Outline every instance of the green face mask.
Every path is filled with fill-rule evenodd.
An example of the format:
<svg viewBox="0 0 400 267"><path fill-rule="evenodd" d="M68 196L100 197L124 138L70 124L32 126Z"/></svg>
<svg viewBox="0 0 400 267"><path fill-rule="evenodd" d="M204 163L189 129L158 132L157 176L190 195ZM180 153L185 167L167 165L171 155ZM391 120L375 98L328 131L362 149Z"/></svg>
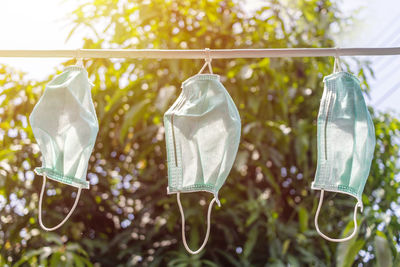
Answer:
<svg viewBox="0 0 400 267"><path fill-rule="evenodd" d="M65 69L64 72L54 78L46 87L43 95L34 108L29 118L32 129L42 154L42 167L36 168L35 171L38 175L43 175L43 184L39 202L39 222L43 229L50 231L59 228L69 218L77 204L82 188L89 189L89 184L86 178L88 163L96 138L98 131L98 123L93 103L91 97L91 88L93 85L88 78L88 74L84 68L79 66L70 66ZM46 177L59 182L79 188L75 202L73 207L65 219L58 225L49 229L43 225L41 211L43 195L45 189Z"/></svg>
<svg viewBox="0 0 400 267"><path fill-rule="evenodd" d="M218 192L224 183L230 171L236 156L240 138L241 124L238 111L232 99L220 81L218 75L210 74L200 74L207 64L212 72L210 61L207 61L202 70L196 75L183 82L182 92L177 100L164 115L164 119L168 166L168 194L177 193L177 199L182 218L182 235L184 245L188 252L195 254L199 253L204 247L208 239L210 228L210 217L212 205L216 201L219 207ZM180 192L197 192L204 191L212 193L214 197L209 205L207 219L208 223L206 237L201 247L196 251L190 250L186 243L185 232L185 221L180 199Z"/></svg>
<svg viewBox="0 0 400 267"><path fill-rule="evenodd" d="M324 90L319 111L317 125L318 160L315 178L312 184L312 189L322 190L315 220L316 229L321 236L330 241L337 242L347 241L356 235L357 227L356 215L358 206L363 210L362 199L362 194L366 181L368 177L373 156L375 144L375 132L373 122L366 106L360 86L359 80L351 74L343 71L336 72L336 64L340 67L338 58L336 58L334 73L324 78ZM356 198L357 202L354 209L354 221L355 227L353 233L348 237L341 239L332 239L320 232L318 225L318 219L319 213L323 200L324 190L329 191L347 194Z"/></svg>

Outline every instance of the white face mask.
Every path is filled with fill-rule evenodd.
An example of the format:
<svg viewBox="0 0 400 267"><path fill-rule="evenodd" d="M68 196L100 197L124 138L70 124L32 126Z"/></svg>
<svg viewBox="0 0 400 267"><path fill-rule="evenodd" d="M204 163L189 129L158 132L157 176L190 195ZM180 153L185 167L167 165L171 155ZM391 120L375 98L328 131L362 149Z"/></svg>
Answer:
<svg viewBox="0 0 400 267"><path fill-rule="evenodd" d="M210 218L212 205L215 201L220 205L218 198L218 192L224 183L231 169L237 153L240 137L241 125L239 113L232 99L220 81L218 75L210 74L198 74L184 81L182 88L182 92L176 101L164 115L168 165L168 194L177 193L177 198L182 217L182 232L184 245L188 252L195 254L199 253L204 247L208 239L210 228ZM206 237L201 247L196 251L190 250L186 244L185 231L185 222L183 210L180 201L180 192L196 192L203 191L212 193L214 197L209 206L207 219L208 223Z"/></svg>
<svg viewBox="0 0 400 267"><path fill-rule="evenodd" d="M88 74L84 68L79 66L70 66L65 69L64 72L57 76L47 85L43 95L34 108L29 118L33 133L41 151L43 161L42 166L35 169L36 173L44 176L42 190L40 195L39 208L39 222L43 229L50 231L59 228L69 218L77 204L82 188L89 189L89 183L86 178L88 163L95 142L99 127L94 107L91 96L91 89L93 85L88 78ZM67 216L61 223L54 227L48 228L43 225L41 212L43 195L45 189L46 177L59 182L79 188L75 202L73 207Z"/></svg>
<svg viewBox="0 0 400 267"><path fill-rule="evenodd" d="M375 132L373 122L365 103L358 78L347 72L340 71L339 59L335 59L335 69L337 64L340 72L336 72L324 78L324 90L319 111L317 127L318 156L317 169L314 181L312 184L312 189L321 190L320 200L315 219L316 229L321 236L330 241L339 242L345 241L351 239L356 234L357 226L356 216L357 208L362 206L362 194L366 181L368 177L375 147ZM358 200L354 210L354 219L355 227L353 233L348 237L341 239L332 239L320 232L318 225L318 216L322 203L324 194L324 190L346 194L354 197Z"/></svg>

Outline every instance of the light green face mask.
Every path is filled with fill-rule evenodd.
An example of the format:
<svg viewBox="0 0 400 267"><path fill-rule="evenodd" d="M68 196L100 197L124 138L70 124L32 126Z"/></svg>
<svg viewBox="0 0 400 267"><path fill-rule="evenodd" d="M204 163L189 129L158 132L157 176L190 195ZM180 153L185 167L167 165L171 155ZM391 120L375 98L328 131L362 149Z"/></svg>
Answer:
<svg viewBox="0 0 400 267"><path fill-rule="evenodd" d="M218 75L210 74L200 74L204 67L199 73L183 82L181 94L176 101L164 115L164 119L168 166L168 194L177 193L177 199L182 217L182 232L183 242L187 251L193 254L199 253L204 247L208 239L210 228L210 217L212 205L215 201L220 205L218 198L218 192L224 183L231 169L237 153L240 138L241 124L238 111L232 99L220 81ZM204 191L212 193L214 197L209 206L207 219L208 221L206 237L201 247L196 251L190 250L186 244L184 215L180 201L180 192L197 192ZM204 66L208 65L212 74L210 63L208 60Z"/></svg>
<svg viewBox="0 0 400 267"><path fill-rule="evenodd" d="M99 127L93 103L91 97L91 88L93 85L88 78L88 74L83 67L75 66L65 68L64 72L54 78L46 87L43 95L34 108L29 118L33 133L41 151L42 155L42 167L36 168L35 171L38 175L43 175L43 184L39 204L39 222L43 229L50 231L59 228L69 218L77 204L82 188L89 189L89 184L86 178L88 163L96 138ZM65 219L57 226L50 228L45 227L42 222L41 214L42 200L46 181L46 177L59 182L79 188L75 202L73 207Z"/></svg>
<svg viewBox="0 0 400 267"><path fill-rule="evenodd" d="M312 189L321 190L320 200L315 219L316 229L321 236L330 241L337 242L345 241L351 239L356 234L357 228L357 223L356 219L357 207L363 209L362 198L362 194L366 181L368 177L373 156L375 144L375 132L373 122L366 106L360 86L360 82L356 77L349 73L341 71L335 72L324 78L324 90L320 106L317 123L318 162L315 178L312 184ZM356 198L357 202L354 209L354 221L355 227L353 233L348 237L341 239L332 239L320 232L318 225L318 219L319 213L323 200L324 190L329 191L347 194ZM336 64L340 67L338 59L335 59L335 70Z"/></svg>

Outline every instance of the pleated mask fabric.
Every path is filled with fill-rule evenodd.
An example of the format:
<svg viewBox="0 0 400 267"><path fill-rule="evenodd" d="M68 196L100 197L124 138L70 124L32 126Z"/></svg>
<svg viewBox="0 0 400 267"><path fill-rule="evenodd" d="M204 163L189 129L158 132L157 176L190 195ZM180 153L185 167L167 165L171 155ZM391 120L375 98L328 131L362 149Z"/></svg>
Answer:
<svg viewBox="0 0 400 267"><path fill-rule="evenodd" d="M44 93L34 108L29 118L33 133L42 154L42 166L35 169L36 174L44 176L43 187L39 208L41 209L42 194L45 187L46 177L59 182L79 188L79 195L81 189L89 189L89 183L86 179L88 164L95 142L99 128L95 110L91 95L91 89L93 85L88 78L88 73L82 66L69 66L60 74L47 84Z"/></svg>
<svg viewBox="0 0 400 267"><path fill-rule="evenodd" d="M219 76L214 74L198 74L185 81L182 86L182 93L176 101L164 115L164 121L166 138L168 165L168 193L206 191L214 194L218 204L218 192L224 183L234 162L239 144L241 127L239 114L233 101L228 93L219 80Z"/></svg>
<svg viewBox="0 0 400 267"><path fill-rule="evenodd" d="M240 139L241 125L239 113L231 97L220 81L219 75L212 74L210 60L206 61L206 66L208 63L211 74L198 74L186 80L182 85L182 91L179 97L164 115L164 121L167 153L168 171L168 194L177 194L177 199L182 217L182 233L184 245L188 252L195 254L199 253L207 241L209 232L211 208L214 201L219 205L218 193L227 178L236 157ZM209 205L207 220L208 224L206 238L201 247L196 251L190 250L186 244L184 215L180 200L180 192L197 192L204 191L214 194L214 198Z"/></svg>
<svg viewBox="0 0 400 267"><path fill-rule="evenodd" d="M318 232L326 239L336 242L345 241L353 237L356 231L357 227L356 217L357 207L363 209L362 198L362 194L369 174L375 146L375 132L374 125L364 99L358 78L348 72L340 71L332 74L324 78L324 90L320 106L317 123L317 139L318 155L317 168L315 178L312 184L312 189L321 190L320 204L316 216L315 221ZM323 199L324 190L346 194L357 198L357 203L354 210L355 228L353 234L347 238L341 239L333 239L326 236L319 231L317 219ZM337 64L340 68L338 57L335 60L335 70Z"/></svg>

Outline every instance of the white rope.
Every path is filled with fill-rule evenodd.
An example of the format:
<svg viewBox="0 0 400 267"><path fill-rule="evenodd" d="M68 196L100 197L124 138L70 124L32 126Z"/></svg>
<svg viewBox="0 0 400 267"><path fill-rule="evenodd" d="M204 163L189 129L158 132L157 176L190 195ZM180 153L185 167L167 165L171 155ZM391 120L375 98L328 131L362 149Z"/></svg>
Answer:
<svg viewBox="0 0 400 267"><path fill-rule="evenodd" d="M188 247L186 239L185 230L185 218L183 210L180 199L180 192L178 192L177 195L177 200L179 208L181 214L182 224L182 238L184 246L187 251L192 254L198 254L205 246L209 238L210 231L211 217L211 213L213 204L216 200L216 198L213 198L209 205L207 216L207 227L205 239L199 249L195 251L193 251Z"/></svg>
<svg viewBox="0 0 400 267"><path fill-rule="evenodd" d="M400 55L400 47L379 47L377 48L340 48L340 50L335 48L288 48L266 49L213 49L209 51L212 55L213 59L218 58L244 58L289 57L315 57L338 56L373 56L396 55ZM188 49L184 50L162 49L80 49L79 52L81 58L153 58L160 59L164 58L175 59L204 59L204 49ZM72 58L76 57L77 51L75 48L74 50L0 50L0 57L39 57Z"/></svg>
<svg viewBox="0 0 400 267"><path fill-rule="evenodd" d="M317 232L325 239L329 241L336 242L342 242L347 241L353 238L355 235L357 231L357 209L359 206L359 202L355 205L354 212L354 229L351 235L345 238L339 239L334 239L327 236L320 231L318 224L318 219L320 211L323 201L324 194L324 190L321 190L320 200L318 206L315 217L315 224Z"/></svg>
<svg viewBox="0 0 400 267"><path fill-rule="evenodd" d="M77 194L75 201L72 208L71 209L67 215L63 220L62 222L57 225L53 227L49 228L45 226L44 225L42 221L42 202L45 189L46 181L46 176L44 173L43 178L43 183L40 195L39 202L39 223L42 228L47 231L53 231L57 229L63 225L69 218L71 216L77 205L79 200L82 188L79 188Z"/></svg>

